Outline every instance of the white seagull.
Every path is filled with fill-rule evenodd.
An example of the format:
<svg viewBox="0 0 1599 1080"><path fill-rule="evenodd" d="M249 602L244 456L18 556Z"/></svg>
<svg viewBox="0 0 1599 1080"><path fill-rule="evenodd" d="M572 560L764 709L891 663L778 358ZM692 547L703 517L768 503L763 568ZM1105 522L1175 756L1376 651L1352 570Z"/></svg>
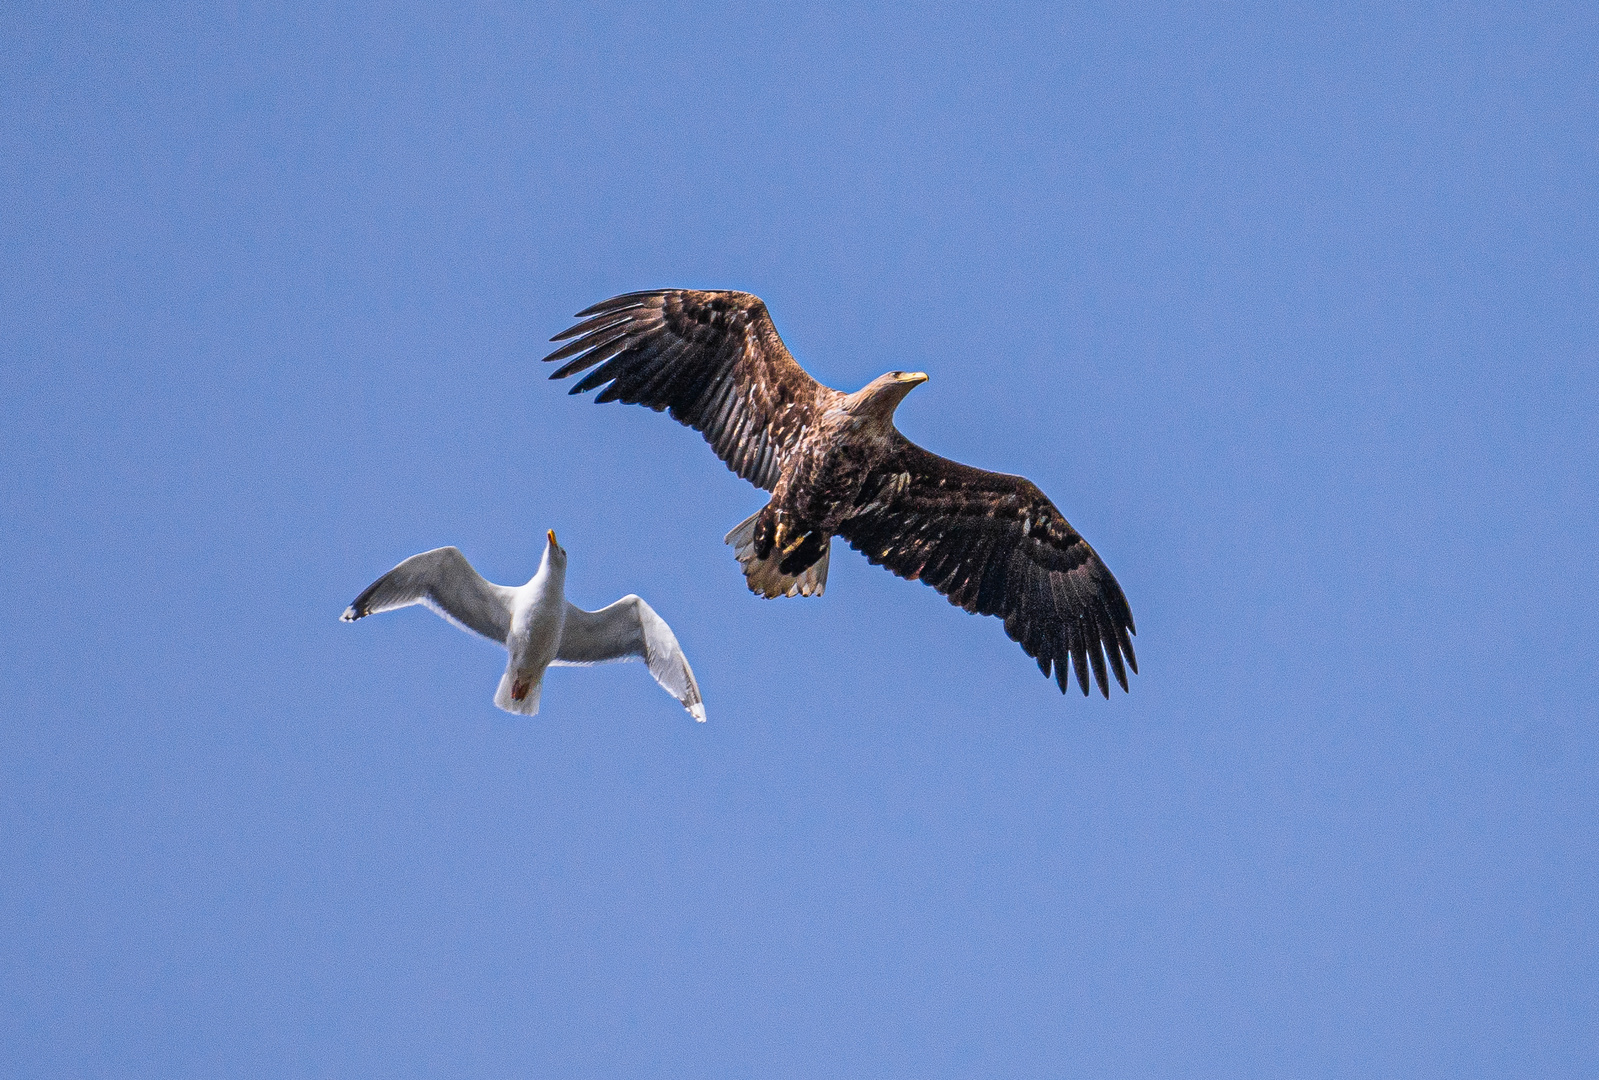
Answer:
<svg viewBox="0 0 1599 1080"><path fill-rule="evenodd" d="M567 602L563 593L568 556L551 530L537 573L523 587L493 585L478 574L458 549L449 545L410 557L373 583L343 613L340 619L351 622L371 614L422 603L455 625L502 645L509 651L509 661L493 702L507 712L533 716L538 712L543 674L548 666L586 666L604 662L643 659L656 680L701 723L707 718L698 684L672 630L642 598L631 594L596 612L586 611Z"/></svg>

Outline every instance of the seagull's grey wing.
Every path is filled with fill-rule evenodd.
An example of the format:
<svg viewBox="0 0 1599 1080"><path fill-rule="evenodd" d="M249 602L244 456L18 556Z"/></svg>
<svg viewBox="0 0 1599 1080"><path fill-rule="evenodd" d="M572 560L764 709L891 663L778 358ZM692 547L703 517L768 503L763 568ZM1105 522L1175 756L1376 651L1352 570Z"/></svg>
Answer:
<svg viewBox="0 0 1599 1080"><path fill-rule="evenodd" d="M343 621L353 621L371 614L422 603L456 625L504 646L510 631L513 589L491 583L480 576L456 547L450 545L410 557L369 586L342 614Z"/></svg>
<svg viewBox="0 0 1599 1080"><path fill-rule="evenodd" d="M596 612L590 612L569 603L558 652L553 664L557 666L582 666L613 661L643 659L656 681L682 704L698 722L706 719L703 701L692 670L672 630L641 597L629 595Z"/></svg>

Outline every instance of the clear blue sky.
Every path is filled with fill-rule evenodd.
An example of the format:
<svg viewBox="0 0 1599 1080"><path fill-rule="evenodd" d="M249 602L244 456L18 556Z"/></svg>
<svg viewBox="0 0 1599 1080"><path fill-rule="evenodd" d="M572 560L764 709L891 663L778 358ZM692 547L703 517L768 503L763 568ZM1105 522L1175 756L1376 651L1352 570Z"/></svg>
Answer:
<svg viewBox="0 0 1599 1080"><path fill-rule="evenodd" d="M1599 10L1590 4L839 7L202 6L10 3L0 18L0 807L0 1057L10 1075L65 1077L1589 1077L1599 1074L1599 374ZM825 599L765 602L748 595L721 535L762 503L693 433L656 414L569 398L536 360L573 311L619 291L669 285L744 288L765 297L789 346L819 379L848 390L893 367L931 373L898 413L903 431L941 454L1034 478L1113 567L1135 610L1142 675L1110 701L1060 696L1000 629L837 548ZM492 708L502 655L418 609L344 626L337 614L368 581L414 551L455 543L493 580L525 580L550 526L570 549L569 595L590 608L638 590L672 623L703 683L711 722L697 726L635 666L552 673L533 721Z"/></svg>

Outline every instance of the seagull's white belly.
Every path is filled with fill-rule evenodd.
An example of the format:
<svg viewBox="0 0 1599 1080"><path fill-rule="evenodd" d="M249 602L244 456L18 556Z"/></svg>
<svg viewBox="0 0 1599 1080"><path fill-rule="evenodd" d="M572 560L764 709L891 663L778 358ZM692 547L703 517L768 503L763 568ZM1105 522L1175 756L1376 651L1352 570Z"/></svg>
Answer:
<svg viewBox="0 0 1599 1080"><path fill-rule="evenodd" d="M564 598L555 598L561 602L530 605L527 609L520 609L514 614L508 646L512 668L517 672L536 680L557 655L564 619Z"/></svg>

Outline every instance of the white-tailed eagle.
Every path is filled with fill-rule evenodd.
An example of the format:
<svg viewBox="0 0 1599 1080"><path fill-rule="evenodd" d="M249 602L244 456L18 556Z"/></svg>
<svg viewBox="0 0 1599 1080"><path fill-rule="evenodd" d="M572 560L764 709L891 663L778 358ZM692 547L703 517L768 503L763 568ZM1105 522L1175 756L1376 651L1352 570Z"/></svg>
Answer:
<svg viewBox="0 0 1599 1080"><path fill-rule="evenodd" d="M595 401L643 404L701 432L720 458L738 475L773 494L767 506L728 533L752 591L764 596L819 595L825 587L830 541L835 533L872 561L909 580L922 579L964 610L1003 618L1006 633L1066 692L1069 661L1086 696L1090 676L1108 698L1107 665L1125 691L1127 667L1136 672L1133 619L1122 590L1105 564L1036 485L1025 478L980 470L930 453L903 437L893 425L893 412L907 393L928 378L924 373L889 372L851 395L825 387L805 372L784 346L763 302L751 294L728 291L658 290L619 295L577 313L580 322L551 339L567 342L544 359L565 362L550 376L559 380L591 368L570 393L600 389Z"/></svg>

